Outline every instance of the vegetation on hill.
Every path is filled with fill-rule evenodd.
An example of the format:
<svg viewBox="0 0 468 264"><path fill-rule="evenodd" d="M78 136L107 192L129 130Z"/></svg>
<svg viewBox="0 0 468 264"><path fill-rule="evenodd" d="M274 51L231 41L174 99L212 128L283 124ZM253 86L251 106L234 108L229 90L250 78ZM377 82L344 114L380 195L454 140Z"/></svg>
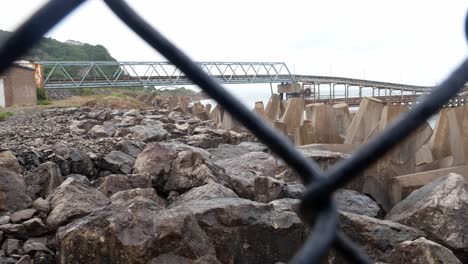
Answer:
<svg viewBox="0 0 468 264"><path fill-rule="evenodd" d="M48 60L53 61L117 61L109 53L107 49L102 45L78 44L74 44L64 43L51 38L42 38L38 45L33 48L27 54L22 56L22 59L32 61L44 61ZM8 38L13 33L6 31L0 30L0 42L1 42Z"/></svg>

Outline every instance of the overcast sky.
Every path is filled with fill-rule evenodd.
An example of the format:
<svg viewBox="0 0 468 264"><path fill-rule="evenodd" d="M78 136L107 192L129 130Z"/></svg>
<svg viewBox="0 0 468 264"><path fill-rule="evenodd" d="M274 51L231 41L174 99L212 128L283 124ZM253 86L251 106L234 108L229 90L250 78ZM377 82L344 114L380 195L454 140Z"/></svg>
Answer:
<svg viewBox="0 0 468 264"><path fill-rule="evenodd" d="M328 75L424 85L435 85L468 54L464 31L464 20L468 7L468 0L432 1L397 0L389 1L311 1L290 0L286 1L260 0L217 1L213 0L168 0L164 1L134 0L129 3L152 24L197 61L285 61L292 72L300 74ZM112 56L119 60L147 61L164 59L143 42L111 13L100 0L90 0L50 32L48 36L63 41L70 39L92 44L101 44L108 48ZM15 0L4 2L0 11L0 29L13 30L46 0Z"/></svg>

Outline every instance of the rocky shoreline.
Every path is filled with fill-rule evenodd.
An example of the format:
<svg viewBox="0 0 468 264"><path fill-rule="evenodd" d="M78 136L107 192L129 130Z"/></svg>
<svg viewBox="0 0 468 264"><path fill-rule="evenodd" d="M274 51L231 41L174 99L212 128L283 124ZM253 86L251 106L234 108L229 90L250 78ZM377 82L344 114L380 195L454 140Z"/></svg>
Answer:
<svg viewBox="0 0 468 264"><path fill-rule="evenodd" d="M298 213L299 199L304 189L298 177L250 133L218 129L212 119L176 107L139 110L80 108L25 109L0 124L0 263L277 263L288 262L303 244L310 231ZM450 174L416 190L386 213L370 197L353 190L341 190L334 195L339 204L340 229L362 247L375 262L392 263L439 263L466 263L468 259L468 185L462 176ZM344 158L346 154L312 148L299 149L308 157L317 161L324 169ZM327 263L347 263L332 251Z"/></svg>

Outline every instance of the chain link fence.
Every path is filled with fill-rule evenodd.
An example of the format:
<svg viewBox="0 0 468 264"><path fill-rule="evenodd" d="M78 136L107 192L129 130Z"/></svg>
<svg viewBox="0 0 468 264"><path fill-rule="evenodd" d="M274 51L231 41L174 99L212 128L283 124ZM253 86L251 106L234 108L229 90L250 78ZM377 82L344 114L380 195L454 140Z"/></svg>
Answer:
<svg viewBox="0 0 468 264"><path fill-rule="evenodd" d="M104 0L107 6L130 28L135 31L138 35L180 69L193 83L197 85L220 104L282 159L301 176L303 181L307 188L301 203L301 212L303 217L311 227L310 235L301 249L290 262L293 263L319 263L324 260L332 246L351 263L371 263L370 259L338 228L338 217L336 205L332 198L333 192L346 184L388 152L413 132L428 118L435 113L452 97L463 87L468 80L468 57L454 70L452 74L430 93L421 97L420 102L409 111L401 115L380 134L362 145L350 158L340 162L327 171L322 171L314 161L308 160L299 153L290 142L245 107L219 84L209 76L185 54L145 21L122 0ZM14 33L0 48L0 73L5 71L9 65L30 49L50 29L86 0L51 0L20 26ZM468 37L468 16L465 23L465 32Z"/></svg>

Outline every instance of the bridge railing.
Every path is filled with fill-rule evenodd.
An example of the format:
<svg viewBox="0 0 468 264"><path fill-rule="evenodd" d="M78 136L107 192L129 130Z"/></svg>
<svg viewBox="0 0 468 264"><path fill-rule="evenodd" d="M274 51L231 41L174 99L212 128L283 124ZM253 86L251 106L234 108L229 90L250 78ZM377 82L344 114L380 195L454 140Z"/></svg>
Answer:
<svg viewBox="0 0 468 264"><path fill-rule="evenodd" d="M300 209L304 220L311 226L311 233L301 249L292 260L292 263L321 263L327 255L332 246L352 263L371 263L368 257L342 232L338 228L338 220L337 207L332 197L334 191L343 186L387 153L420 127L425 120L431 116L462 88L468 80L468 58L464 59L454 72L428 95L424 95L414 107L397 118L381 133L365 143L348 158L339 162L327 171L322 171L317 163L302 156L288 140L243 105L187 56L167 39L147 23L122 0L104 0L108 7L126 24L148 43L180 69L190 79L201 88L262 141L274 152L291 166L302 178L307 188L303 196ZM69 13L80 5L84 0L51 0L15 31L0 47L0 72L4 72L13 62L26 52L51 28ZM468 16L465 28L468 37Z"/></svg>

